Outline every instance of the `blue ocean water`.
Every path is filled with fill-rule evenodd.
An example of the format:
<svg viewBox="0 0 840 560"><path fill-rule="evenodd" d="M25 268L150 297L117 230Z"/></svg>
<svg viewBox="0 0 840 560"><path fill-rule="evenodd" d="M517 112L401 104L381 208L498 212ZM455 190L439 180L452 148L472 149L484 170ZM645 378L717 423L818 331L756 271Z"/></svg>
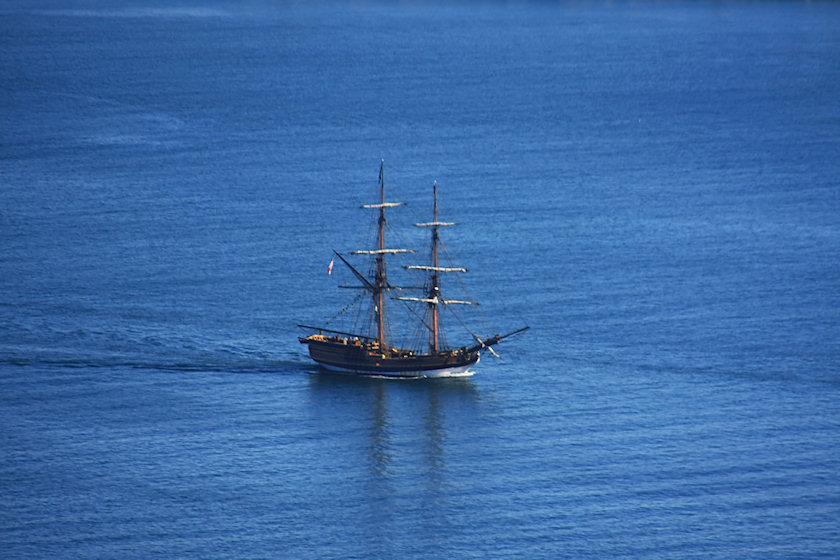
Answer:
<svg viewBox="0 0 840 560"><path fill-rule="evenodd" d="M0 8L0 548L3 558L831 558L840 556L840 7L834 3L404 3L38 2L1 1ZM531 324L529 333L498 346L502 361L485 355L471 379L392 382L325 375L306 356L297 323L321 323L347 303L347 295L325 271L333 251L358 249L360 206L375 196L380 159L386 160L389 193L406 202L406 222L427 217L431 183L438 180L444 216L461 224L446 233L448 246L470 270L469 286L500 332Z"/></svg>

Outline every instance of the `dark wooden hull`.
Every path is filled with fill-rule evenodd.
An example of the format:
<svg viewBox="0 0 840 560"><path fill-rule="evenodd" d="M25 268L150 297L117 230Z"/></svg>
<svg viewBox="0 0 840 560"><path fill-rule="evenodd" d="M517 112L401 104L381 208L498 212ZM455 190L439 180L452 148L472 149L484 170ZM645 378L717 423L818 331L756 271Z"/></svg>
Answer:
<svg viewBox="0 0 840 560"><path fill-rule="evenodd" d="M430 377L463 376L471 375L470 367L479 361L480 353L476 350L467 348L429 354L421 354L406 350L391 348L383 352L376 343L364 343L350 338L340 337L328 337L321 335L314 335L300 339L300 343L308 344L310 357L325 368L333 370L364 375L407 378Z"/></svg>

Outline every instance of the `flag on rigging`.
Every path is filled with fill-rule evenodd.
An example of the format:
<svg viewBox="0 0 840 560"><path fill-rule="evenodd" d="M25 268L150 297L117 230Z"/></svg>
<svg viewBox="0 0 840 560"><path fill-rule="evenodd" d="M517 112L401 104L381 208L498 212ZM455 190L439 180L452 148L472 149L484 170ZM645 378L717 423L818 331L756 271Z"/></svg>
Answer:
<svg viewBox="0 0 840 560"><path fill-rule="evenodd" d="M328 275L331 275L334 263L334 257L330 262L328 268Z"/></svg>

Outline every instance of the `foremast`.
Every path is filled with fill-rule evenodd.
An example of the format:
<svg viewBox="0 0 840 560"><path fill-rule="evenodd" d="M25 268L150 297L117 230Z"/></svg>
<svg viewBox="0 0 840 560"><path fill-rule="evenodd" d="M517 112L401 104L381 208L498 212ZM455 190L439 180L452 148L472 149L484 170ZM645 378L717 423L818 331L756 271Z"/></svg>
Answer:
<svg viewBox="0 0 840 560"><path fill-rule="evenodd" d="M439 228L458 225L454 222L442 222L439 218L439 209L437 199L437 185L436 180L433 185L433 222L415 223L415 226L431 228L431 242L432 264L428 266L408 266L407 269L424 270L429 272L429 290L426 298L397 298L402 300L419 301L428 304L431 319L429 328L430 332L429 348L431 353L438 353L441 349L440 305L457 304L478 305L474 302L444 299L441 292L441 273L450 272L468 272L463 268L441 267L439 261L439 247L440 243Z"/></svg>

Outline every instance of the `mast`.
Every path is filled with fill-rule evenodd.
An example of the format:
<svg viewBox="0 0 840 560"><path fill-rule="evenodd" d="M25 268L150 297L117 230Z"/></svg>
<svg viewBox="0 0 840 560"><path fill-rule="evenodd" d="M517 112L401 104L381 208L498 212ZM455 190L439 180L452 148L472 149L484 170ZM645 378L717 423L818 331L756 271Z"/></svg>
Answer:
<svg viewBox="0 0 840 560"><path fill-rule="evenodd" d="M376 257L376 264L374 302L378 333L377 337L381 350L386 347L385 332L385 301L384 292L387 281L386 276L385 249L385 209L386 205L385 194L384 169L384 161L382 159L379 176L381 196L381 200L378 224L378 253Z"/></svg>
<svg viewBox="0 0 840 560"><path fill-rule="evenodd" d="M354 251L353 254L360 255L371 255L375 257L375 268L374 279L372 284L363 280L364 287L372 293L375 319L377 326L377 334L376 338L382 350L386 347L387 337L387 317L385 307L385 292L390 288L387 279L385 254L411 253L415 251L408 249L386 249L385 242L386 209L406 204L401 202L386 202L385 195L384 168L384 160L382 160L379 176L380 188L380 202L376 204L363 205L362 208L379 210L377 239L375 249ZM342 256L338 255L345 264L349 265ZM351 267L350 267L358 277L362 276Z"/></svg>
<svg viewBox="0 0 840 560"><path fill-rule="evenodd" d="M438 308L439 280L438 269L439 265L438 258L438 217L437 186L435 181L433 185L433 199L434 203L433 216L432 237L432 254L433 268L430 274L430 287L429 304L432 316L431 345L431 352L436 353L439 349L439 321Z"/></svg>
<svg viewBox="0 0 840 560"><path fill-rule="evenodd" d="M431 227L432 248L432 265L415 265L405 267L408 269L428 271L429 275L429 292L425 298L402 297L396 299L408 301L414 301L426 303L429 307L431 318L429 347L432 354L440 351L441 342L440 331L440 314L439 305L459 304L468 305L475 305L475 302L444 299L440 289L440 273L459 272L467 272L465 268L453 267L441 267L439 263L439 227L457 225L453 222L440 222L439 217L439 211L437 199L437 185L435 180L433 187L433 221L414 224L419 227Z"/></svg>

